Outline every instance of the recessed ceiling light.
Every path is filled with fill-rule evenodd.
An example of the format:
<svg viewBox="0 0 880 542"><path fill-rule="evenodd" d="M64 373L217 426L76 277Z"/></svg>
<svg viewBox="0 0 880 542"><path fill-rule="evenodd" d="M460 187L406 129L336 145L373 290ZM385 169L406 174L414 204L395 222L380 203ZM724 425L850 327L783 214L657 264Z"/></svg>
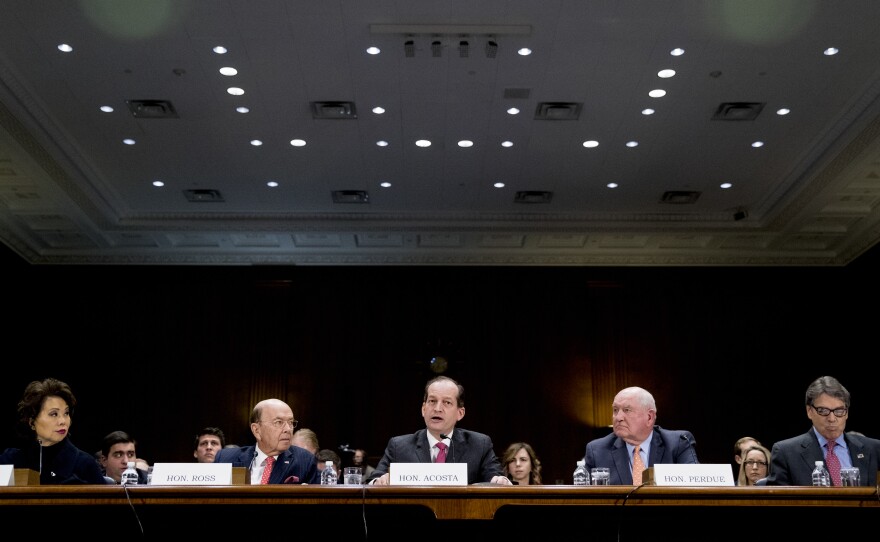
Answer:
<svg viewBox="0 0 880 542"><path fill-rule="evenodd" d="M513 146L515 144L511 141L507 140L508 141L503 141L501 144L502 147L508 148Z"/></svg>
<svg viewBox="0 0 880 542"><path fill-rule="evenodd" d="M674 77L676 73L675 70L669 69L664 69L660 71L659 71L657 75L661 78L669 78Z"/></svg>
<svg viewBox="0 0 880 542"><path fill-rule="evenodd" d="M306 141L302 139L294 139L290 141L290 144L295 147L302 147L306 145Z"/></svg>
<svg viewBox="0 0 880 542"><path fill-rule="evenodd" d="M655 110L651 108L645 108L647 109L643 109L641 113L644 115L651 115L655 113Z"/></svg>
<svg viewBox="0 0 880 542"><path fill-rule="evenodd" d="M268 187L273 188L280 186L278 185L280 184L276 181L269 181L266 183Z"/></svg>
<svg viewBox="0 0 880 542"><path fill-rule="evenodd" d="M224 54L227 52L227 48L218 45L218 46L213 47L212 51L218 54Z"/></svg>
<svg viewBox="0 0 880 542"><path fill-rule="evenodd" d="M493 187L497 188L501 188L505 187L505 183L503 182L495 182L493 185Z"/></svg>
<svg viewBox="0 0 880 542"><path fill-rule="evenodd" d="M751 144L752 147L757 148L764 146L764 142L760 141L756 141Z"/></svg>
<svg viewBox="0 0 880 542"><path fill-rule="evenodd" d="M654 98L658 98L662 97L666 95L666 91L662 89L654 89L648 93L650 97Z"/></svg>
<svg viewBox="0 0 880 542"><path fill-rule="evenodd" d="M429 147L432 143L428 140L426 140L422 139L423 140L418 140L414 143L418 146L424 148Z"/></svg>
<svg viewBox="0 0 880 542"><path fill-rule="evenodd" d="M780 108L776 113L781 116L782 116L786 115L790 113L790 109L788 108Z"/></svg>
<svg viewBox="0 0 880 542"><path fill-rule="evenodd" d="M250 144L254 146L260 146L264 143L260 140L256 139L250 141Z"/></svg>
<svg viewBox="0 0 880 542"><path fill-rule="evenodd" d="M458 146L464 148L472 147L474 145L473 141L467 140L461 140L458 142Z"/></svg>
<svg viewBox="0 0 880 542"><path fill-rule="evenodd" d="M386 181L382 181L381 183L380 181L380 186L384 188L388 188L392 186L392 185L390 182Z"/></svg>
<svg viewBox="0 0 880 542"><path fill-rule="evenodd" d="M376 142L376 145L381 147L385 147L389 145L389 142L384 140L381 140Z"/></svg>
<svg viewBox="0 0 880 542"><path fill-rule="evenodd" d="M238 96L242 95L246 92L242 89L237 87L231 87L227 89L227 93L231 95Z"/></svg>
<svg viewBox="0 0 880 542"><path fill-rule="evenodd" d="M219 71L222 75L227 76L232 76L237 75L238 72L236 68L230 67L221 67Z"/></svg>
<svg viewBox="0 0 880 542"><path fill-rule="evenodd" d="M523 56L527 56L531 54L532 52L531 48L527 48L523 47L525 48L521 48L516 52L520 55Z"/></svg>
<svg viewBox="0 0 880 542"><path fill-rule="evenodd" d="M137 142L135 140L130 138L127 138L123 140L123 143L127 145L133 145Z"/></svg>
<svg viewBox="0 0 880 542"><path fill-rule="evenodd" d="M377 55L382 51L377 47L373 46L366 48L366 52L371 55Z"/></svg>
<svg viewBox="0 0 880 542"><path fill-rule="evenodd" d="M102 112L109 113L114 111L114 108L110 106L106 105L102 106L101 105L100 109Z"/></svg>
<svg viewBox="0 0 880 542"><path fill-rule="evenodd" d="M240 113L244 114L249 112L250 111L248 107L241 106L234 109L239 113Z"/></svg>
<svg viewBox="0 0 880 542"><path fill-rule="evenodd" d="M732 183L728 182L727 182L720 184L720 188L724 189L728 189L732 187Z"/></svg>
<svg viewBox="0 0 880 542"><path fill-rule="evenodd" d="M827 56L832 56L838 53L839 49L835 47L829 47L823 51L823 54Z"/></svg>
<svg viewBox="0 0 880 542"><path fill-rule="evenodd" d="M684 54L685 50L681 48L675 48L670 51L670 55L675 56L680 56Z"/></svg>
<svg viewBox="0 0 880 542"><path fill-rule="evenodd" d="M636 147L640 144L636 141L628 141L626 144L627 147L632 148Z"/></svg>
<svg viewBox="0 0 880 542"><path fill-rule="evenodd" d="M521 111L517 108L514 107L507 109L507 113L511 115L515 115L519 113Z"/></svg>
<svg viewBox="0 0 880 542"><path fill-rule="evenodd" d="M372 109L372 112L376 114L383 114L385 111L385 109L381 107L377 106Z"/></svg>
<svg viewBox="0 0 880 542"><path fill-rule="evenodd" d="M614 182L610 182L605 185L609 188L613 189L618 187L619 186L618 183Z"/></svg>
<svg viewBox="0 0 880 542"><path fill-rule="evenodd" d="M163 181L159 180L156 180L152 182L152 185L156 187L161 187L165 186L165 183Z"/></svg>
<svg viewBox="0 0 880 542"><path fill-rule="evenodd" d="M594 148L599 146L599 142L595 140L588 140L583 142L583 146L587 148Z"/></svg>
<svg viewBox="0 0 880 542"><path fill-rule="evenodd" d="M57 46L59 50L66 53L74 51L73 50L73 48L69 44L63 43Z"/></svg>

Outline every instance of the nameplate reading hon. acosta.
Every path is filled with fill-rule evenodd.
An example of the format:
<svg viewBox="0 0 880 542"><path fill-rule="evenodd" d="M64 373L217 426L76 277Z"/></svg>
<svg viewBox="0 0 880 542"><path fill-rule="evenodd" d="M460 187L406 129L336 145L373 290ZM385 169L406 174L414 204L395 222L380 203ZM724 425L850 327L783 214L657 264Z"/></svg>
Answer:
<svg viewBox="0 0 880 542"><path fill-rule="evenodd" d="M196 486L207 485L232 485L232 463L156 463L153 467L151 485L192 485Z"/></svg>
<svg viewBox="0 0 880 542"><path fill-rule="evenodd" d="M731 464L655 464L653 468L653 484L659 486L735 486Z"/></svg>
<svg viewBox="0 0 880 542"><path fill-rule="evenodd" d="M389 471L389 485L450 486L467 486L467 463L391 463Z"/></svg>

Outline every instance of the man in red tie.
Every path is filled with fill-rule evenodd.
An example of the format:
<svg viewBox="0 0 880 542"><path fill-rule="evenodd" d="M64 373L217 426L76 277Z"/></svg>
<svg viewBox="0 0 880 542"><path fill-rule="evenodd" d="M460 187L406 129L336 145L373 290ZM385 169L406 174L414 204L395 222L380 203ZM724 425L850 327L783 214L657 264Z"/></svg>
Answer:
<svg viewBox="0 0 880 542"><path fill-rule="evenodd" d="M835 377L823 376L815 380L808 386L805 396L805 408L807 417L811 420L812 426L805 434L777 442L772 447L770 473L766 480L766 485L812 486L812 472L815 461L823 461L832 478L832 485L840 486L840 468L854 467L860 469L860 485L865 486L874 486L876 474L880 468L880 441L845 432L851 401L850 393Z"/></svg>
<svg viewBox="0 0 880 542"><path fill-rule="evenodd" d="M468 484L487 482L505 485L513 485L505 475L495 452L489 435L455 427L465 414L463 385L448 377L439 375L426 384L421 411L426 427L412 434L396 436L390 439L383 456L366 483L377 485L388 485L390 463L446 462L467 463Z"/></svg>
<svg viewBox="0 0 880 542"><path fill-rule="evenodd" d="M283 401L274 398L261 401L252 410L250 428L256 440L256 444L239 448L229 448L218 451L214 459L215 463L231 463L235 466L249 468L249 484L320 484L320 478L315 455L307 450L291 444L292 434L297 424L291 408Z"/></svg>

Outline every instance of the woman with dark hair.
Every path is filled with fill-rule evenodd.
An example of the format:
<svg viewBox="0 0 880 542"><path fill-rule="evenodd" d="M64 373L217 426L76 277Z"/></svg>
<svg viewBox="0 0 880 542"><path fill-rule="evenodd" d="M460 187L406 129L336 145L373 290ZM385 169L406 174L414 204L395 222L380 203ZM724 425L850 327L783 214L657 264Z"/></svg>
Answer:
<svg viewBox="0 0 880 542"><path fill-rule="evenodd" d="M514 484L521 485L542 485L541 472L542 468L541 463L531 445L525 442L518 442L509 445L502 457L501 463L506 474Z"/></svg>
<svg viewBox="0 0 880 542"><path fill-rule="evenodd" d="M52 377L39 381L34 381L28 384L18 405L18 431L25 441L22 448L7 448L0 456L0 464L12 464L16 468L31 469L40 473L40 485L77 484L106 484L99 466L92 455L75 447L68 437L72 421L71 417L76 401L69 385Z"/></svg>

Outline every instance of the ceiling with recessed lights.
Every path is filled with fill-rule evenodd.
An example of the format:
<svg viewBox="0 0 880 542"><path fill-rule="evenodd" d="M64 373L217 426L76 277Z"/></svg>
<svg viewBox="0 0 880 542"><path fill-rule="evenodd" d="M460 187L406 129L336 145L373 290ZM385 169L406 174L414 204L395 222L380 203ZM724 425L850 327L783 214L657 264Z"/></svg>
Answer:
<svg viewBox="0 0 880 542"><path fill-rule="evenodd" d="M880 2L829 2L804 0L484 1L261 0L191 1L5 0L0 18L0 240L32 264L357 265L779 265L842 266L880 241Z"/></svg>

